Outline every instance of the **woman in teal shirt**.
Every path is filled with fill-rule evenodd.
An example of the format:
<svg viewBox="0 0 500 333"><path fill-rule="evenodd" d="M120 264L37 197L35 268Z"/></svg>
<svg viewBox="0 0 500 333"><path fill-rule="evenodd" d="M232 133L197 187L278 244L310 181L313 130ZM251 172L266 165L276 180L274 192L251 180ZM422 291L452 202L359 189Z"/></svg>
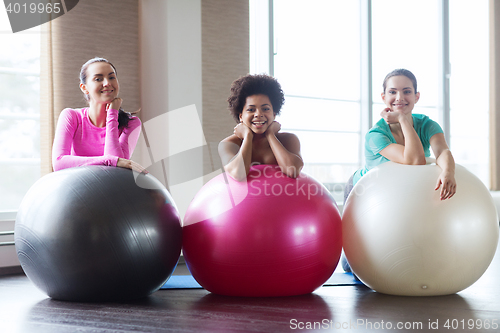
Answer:
<svg viewBox="0 0 500 333"><path fill-rule="evenodd" d="M365 151L366 165L353 174L346 185L344 193L344 204L353 187L362 176L376 166L389 161L410 165L426 165L426 157L430 157L430 148L432 148L437 164L442 170L436 182L435 190L440 190L440 199L444 200L452 198L456 192L455 169L455 162L447 144L442 130L439 124L422 114L412 114L414 106L419 100L420 94L417 90L417 82L415 76L407 69L396 69L386 76L383 83L383 91L381 95L386 107L381 113L382 118L370 129L365 138ZM351 271L347 260L342 256L342 266L347 273Z"/></svg>
<svg viewBox="0 0 500 333"><path fill-rule="evenodd" d="M376 166L389 161L410 165L426 165L426 157L430 157L430 148L432 148L438 166L443 170L437 180L435 190L440 189L440 200L450 199L456 192L455 169L455 162L446 142L443 132L439 124L422 114L412 114L413 107L419 100L420 94L417 90L417 84L415 76L409 71L405 69L396 69L388 74L384 80L382 98L387 107L381 113L381 119L370 129L365 138L365 151L366 165L354 173L346 186L344 199L346 199L352 188L363 175Z"/></svg>

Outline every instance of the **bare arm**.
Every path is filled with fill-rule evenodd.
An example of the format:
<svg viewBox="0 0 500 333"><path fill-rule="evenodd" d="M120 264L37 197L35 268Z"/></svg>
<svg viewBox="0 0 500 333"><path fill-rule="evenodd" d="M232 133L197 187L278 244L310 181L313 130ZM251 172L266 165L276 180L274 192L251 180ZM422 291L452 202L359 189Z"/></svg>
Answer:
<svg viewBox="0 0 500 333"><path fill-rule="evenodd" d="M225 171L233 178L239 181L243 181L247 176L250 170L252 154L252 145L253 133L245 124L241 123L235 127L233 135L223 140L219 143L218 149Z"/></svg>
<svg viewBox="0 0 500 333"><path fill-rule="evenodd" d="M382 111L381 116L385 119L388 124L400 123L405 142L404 145L400 144L391 144L379 152L381 155L394 162L410 165L425 165L426 163L424 150L421 142L410 121L411 114L407 116L397 112L391 112L389 108L387 108Z"/></svg>
<svg viewBox="0 0 500 333"><path fill-rule="evenodd" d="M300 154L300 143L298 139L294 134L288 133L282 133L280 136L281 142L276 136L281 127L279 123L275 121L271 125L266 132L266 136L274 155L282 172L291 178L297 178L304 164Z"/></svg>
<svg viewBox="0 0 500 333"><path fill-rule="evenodd" d="M456 193L455 166L455 162L451 152L447 144L443 133L439 133L432 136L430 140L430 144L436 158L436 162L438 166L442 169L442 171L437 181L435 190L438 190L441 186L440 196L441 200L445 200L451 198Z"/></svg>

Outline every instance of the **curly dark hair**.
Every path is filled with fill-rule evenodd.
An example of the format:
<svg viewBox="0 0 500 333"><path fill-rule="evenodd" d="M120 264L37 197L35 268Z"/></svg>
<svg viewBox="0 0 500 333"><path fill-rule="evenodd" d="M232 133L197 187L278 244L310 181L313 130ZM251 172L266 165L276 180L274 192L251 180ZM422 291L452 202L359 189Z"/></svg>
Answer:
<svg viewBox="0 0 500 333"><path fill-rule="evenodd" d="M227 100L229 104L229 110L236 122L239 122L239 116L242 112L245 105L247 97L253 95L262 94L268 96L273 108L274 116L279 115L281 108L285 101L284 94L278 81L274 77L264 74L253 75L249 74L239 78L232 83L230 95Z"/></svg>

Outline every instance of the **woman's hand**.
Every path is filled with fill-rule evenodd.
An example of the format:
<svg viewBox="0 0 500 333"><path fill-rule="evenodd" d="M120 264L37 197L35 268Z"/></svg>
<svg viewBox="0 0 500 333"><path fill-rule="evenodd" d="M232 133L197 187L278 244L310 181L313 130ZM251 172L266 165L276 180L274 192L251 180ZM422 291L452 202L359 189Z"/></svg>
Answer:
<svg viewBox="0 0 500 333"><path fill-rule="evenodd" d="M146 169L139 164L131 160L126 159L122 158L118 158L117 167L127 168L140 173L149 173Z"/></svg>
<svg viewBox="0 0 500 333"><path fill-rule="evenodd" d="M251 129L246 125L242 122L239 122L234 128L234 134L239 138L242 140L248 138L251 140L253 137L253 133Z"/></svg>
<svg viewBox="0 0 500 333"><path fill-rule="evenodd" d="M279 132L281 128L281 124L279 122L275 121L274 120L268 128L267 129L265 133L267 135L265 136L274 135Z"/></svg>
<svg viewBox="0 0 500 333"><path fill-rule="evenodd" d="M106 111L109 109L119 110L121 106L122 103L122 99L117 97L111 103L107 104Z"/></svg>
<svg viewBox="0 0 500 333"><path fill-rule="evenodd" d="M455 179L455 162L450 150L449 149L443 133L436 133L430 139L430 144L436 158L436 163L441 169L441 173L438 178L435 189L438 190L441 186L440 195L441 200L449 199L455 194L457 185Z"/></svg>
<svg viewBox="0 0 500 333"><path fill-rule="evenodd" d="M441 187L440 195L440 199L443 200L450 199L456 192L456 183L455 178L453 173L445 171L443 171L438 178L435 190L437 190Z"/></svg>
<svg viewBox="0 0 500 333"><path fill-rule="evenodd" d="M399 123L401 118L399 117L403 117L405 116L401 113L396 111L393 111L389 108L385 108L380 114L380 115L387 123L388 124L394 124Z"/></svg>

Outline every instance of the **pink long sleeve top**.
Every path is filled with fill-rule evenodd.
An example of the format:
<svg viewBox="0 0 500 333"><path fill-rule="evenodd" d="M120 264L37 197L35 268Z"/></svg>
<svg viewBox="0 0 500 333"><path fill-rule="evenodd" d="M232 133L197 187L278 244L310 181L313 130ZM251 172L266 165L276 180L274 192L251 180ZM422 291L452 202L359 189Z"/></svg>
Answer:
<svg viewBox="0 0 500 333"><path fill-rule="evenodd" d="M118 130L118 110L111 109L107 110L106 126L101 128L93 125L88 116L88 108L78 109L68 109L63 110L59 117L52 150L52 160L54 171L77 166L92 165L99 165L116 166L119 158L129 159L137 143L141 128L141 123L138 117L131 117L127 127Z"/></svg>

